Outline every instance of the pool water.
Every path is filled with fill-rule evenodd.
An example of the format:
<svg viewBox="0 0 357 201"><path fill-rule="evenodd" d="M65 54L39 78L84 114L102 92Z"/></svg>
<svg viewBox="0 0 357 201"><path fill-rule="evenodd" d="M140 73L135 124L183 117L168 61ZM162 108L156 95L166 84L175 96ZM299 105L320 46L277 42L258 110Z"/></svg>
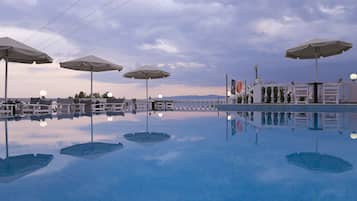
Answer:
<svg viewBox="0 0 357 201"><path fill-rule="evenodd" d="M241 200L248 201L281 201L292 200L301 201L322 200L326 201L349 200L357 200L357 141L355 133L357 129L357 113L294 113L260 112L166 112L161 114L153 113L149 116L148 133L146 131L146 114L142 113L119 116L93 115L70 119L60 119L56 118L41 120L0 121L0 152L0 201L64 201L108 201L131 200L180 201L231 201Z"/></svg>

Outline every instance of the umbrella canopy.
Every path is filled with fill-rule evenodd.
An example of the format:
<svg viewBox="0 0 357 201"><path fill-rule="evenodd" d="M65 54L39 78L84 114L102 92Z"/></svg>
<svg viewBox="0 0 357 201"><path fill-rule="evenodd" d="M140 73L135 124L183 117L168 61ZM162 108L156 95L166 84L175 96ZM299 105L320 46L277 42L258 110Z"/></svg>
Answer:
<svg viewBox="0 0 357 201"><path fill-rule="evenodd" d="M296 59L314 59L322 57L326 57L335 55L340 54L352 48L352 44L347 42L336 40L313 39L313 40L308 41L298 46L287 50L286 53L286 57Z"/></svg>
<svg viewBox="0 0 357 201"><path fill-rule="evenodd" d="M133 71L125 73L124 76L124 77L138 79L155 79L164 78L170 76L170 73L147 65L144 66L139 68Z"/></svg>
<svg viewBox="0 0 357 201"><path fill-rule="evenodd" d="M36 155L32 154L24 154L26 155L12 156L5 159L0 159L0 182L6 183L11 182L22 177L31 173L37 170L47 166L52 160L53 159L53 155L45 154L38 154Z"/></svg>
<svg viewBox="0 0 357 201"><path fill-rule="evenodd" d="M8 66L8 62L24 63L29 64L35 63L39 64L48 63L52 63L52 58L47 55L47 54L35 49L20 42L15 40L8 37L3 37L1 38L0 39L0 59L4 59L5 61L5 102L7 102L7 88Z"/></svg>
<svg viewBox="0 0 357 201"><path fill-rule="evenodd" d="M121 71L123 68L123 66L115 64L99 57L91 55L88 56L60 63L60 67L69 69L74 70L83 71L87 71L91 72L91 98L93 94L93 72L97 72L110 71L114 70Z"/></svg>
<svg viewBox="0 0 357 201"><path fill-rule="evenodd" d="M107 153L109 153L123 148L123 145L120 143L116 144L97 142L88 142L90 143L78 144L65 148L61 149L60 153L62 154L69 155L82 158L91 159L95 159Z"/></svg>
<svg viewBox="0 0 357 201"><path fill-rule="evenodd" d="M61 62L60 65L63 68L65 68L73 70L83 71L98 72L116 70L121 71L123 68L123 66L115 64L99 57L91 55L84 57L64 62Z"/></svg>
<svg viewBox="0 0 357 201"><path fill-rule="evenodd" d="M135 133L129 133L124 135L124 137L126 140L133 141L139 143L152 143L165 141L169 139L170 139L170 135L165 133L153 132L139 132Z"/></svg>
<svg viewBox="0 0 357 201"><path fill-rule="evenodd" d="M294 153L287 156L286 157L289 163L308 170L323 172L332 173L339 173L351 170L353 167L353 165L347 161L337 157L325 154L321 154L316 152L303 152L301 153Z"/></svg>
<svg viewBox="0 0 357 201"><path fill-rule="evenodd" d="M20 42L8 37L3 37L1 38L0 39L0 58L2 59L6 59L9 61L7 62L26 63L30 64L35 63L39 64L48 63L52 63L52 58L47 55L47 54L33 48Z"/></svg>
<svg viewBox="0 0 357 201"><path fill-rule="evenodd" d="M315 75L315 82L317 82L318 76L317 78L318 70L318 62L317 60L321 57L326 57L335 55L340 54L352 48L352 44L347 42L336 40L312 39L314 40L312 40L308 41L300 45L287 50L286 53L286 57L288 58L299 59L315 59L316 62L315 67L316 72Z"/></svg>

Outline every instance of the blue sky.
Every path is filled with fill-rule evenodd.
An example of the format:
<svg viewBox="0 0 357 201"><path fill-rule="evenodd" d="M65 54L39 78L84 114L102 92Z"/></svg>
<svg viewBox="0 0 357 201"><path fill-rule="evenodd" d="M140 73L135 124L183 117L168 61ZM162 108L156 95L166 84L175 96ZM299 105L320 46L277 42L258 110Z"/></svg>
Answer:
<svg viewBox="0 0 357 201"><path fill-rule="evenodd" d="M353 43L357 42L357 29L356 18L357 2L352 0L328 1L310 1L304 0L294 1L270 1L198 0L194 1L182 0L76 0L2 0L0 4L0 36L10 36L45 52L57 60L52 65L11 65L19 67L10 70L10 96L33 96L38 94L39 90L45 88L51 96L67 96L82 89L88 91L90 74L59 69L57 62L90 54L94 54L123 65L125 72L145 64L155 65L168 71L173 75L169 79L152 82L152 96L161 92L167 95L200 94L224 94L225 72L237 79L253 81L254 75L253 65L258 64L260 77L265 81L294 82L310 81L314 79L313 61L292 60L284 58L285 50L313 38L339 39ZM356 51L352 49L344 54L320 60L319 79L325 81L335 81L342 77L346 81L350 73L356 71ZM109 72L95 75L95 90L103 92L109 90L118 96L140 96L144 91L142 90L143 82L123 78L121 74ZM57 82L66 83L68 87L57 88ZM20 85L30 86L24 89L16 86ZM29 80L29 73L35 79Z"/></svg>

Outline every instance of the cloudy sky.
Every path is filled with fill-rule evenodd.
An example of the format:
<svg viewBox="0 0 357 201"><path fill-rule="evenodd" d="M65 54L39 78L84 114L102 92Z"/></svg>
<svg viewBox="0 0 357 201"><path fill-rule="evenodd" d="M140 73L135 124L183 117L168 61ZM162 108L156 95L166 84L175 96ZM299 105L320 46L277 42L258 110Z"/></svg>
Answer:
<svg viewBox="0 0 357 201"><path fill-rule="evenodd" d="M225 74L250 82L254 79L254 65L259 64L259 76L268 81L288 82L292 81L299 82L310 81L314 79L313 61L292 60L284 58L285 50L313 38L341 39L356 44L357 40L357 2L353 0L320 1L298 0L287 1L283 0L249 0L243 1L227 0L77 0L0 0L0 36L9 36L46 52L56 60L53 64L36 65L10 64L9 77L9 95L15 97L38 96L40 90L45 89L51 97L72 95L81 90L89 91L90 83L90 73L78 72L59 68L58 62L69 59L93 54L107 59L124 66L123 72L95 73L95 91L112 91L115 96L140 97L144 96L143 81L123 78L123 73L145 64L155 65L170 72L172 77L151 82L151 97L161 93L165 96L191 94L224 94ZM341 78L347 81L349 73L357 71L356 49L352 49L343 55L322 59L320 63L319 79L325 81L335 81ZM5 86L0 81L0 90ZM2 69L0 76L5 76Z"/></svg>

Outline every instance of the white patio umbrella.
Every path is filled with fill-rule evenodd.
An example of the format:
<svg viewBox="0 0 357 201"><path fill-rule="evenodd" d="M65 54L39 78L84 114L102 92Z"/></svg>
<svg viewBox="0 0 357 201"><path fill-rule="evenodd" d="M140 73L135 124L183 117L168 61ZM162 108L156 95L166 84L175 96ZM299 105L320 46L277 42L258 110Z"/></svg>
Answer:
<svg viewBox="0 0 357 201"><path fill-rule="evenodd" d="M60 67L69 69L73 70L84 71L90 71L91 73L91 99L93 95L93 72L97 72L110 71L114 70L121 71L123 68L123 66L115 64L103 59L96 56L90 55L88 56L60 63Z"/></svg>
<svg viewBox="0 0 357 201"><path fill-rule="evenodd" d="M12 62L30 64L34 63L39 64L48 63L52 63L52 58L47 55L47 54L33 48L13 39L8 37L4 37L0 38L0 59L4 59L5 61L5 104L7 101L7 92L8 84L7 86L8 72L8 62Z"/></svg>
<svg viewBox="0 0 357 201"><path fill-rule="evenodd" d="M353 47L351 43L350 43L338 40L328 40L318 39L314 39L304 43L301 45L292 48L287 50L286 53L286 57L288 58L299 59L315 59L315 82L319 81L318 80L318 59L321 57L327 57L343 53L343 52L348 50Z"/></svg>
<svg viewBox="0 0 357 201"><path fill-rule="evenodd" d="M170 73L148 65L145 65L133 71L125 73L124 76L124 77L128 78L141 79L145 79L146 81L146 94L147 112L147 116L146 129L148 132L148 80L151 79L157 79L164 78L170 76Z"/></svg>

